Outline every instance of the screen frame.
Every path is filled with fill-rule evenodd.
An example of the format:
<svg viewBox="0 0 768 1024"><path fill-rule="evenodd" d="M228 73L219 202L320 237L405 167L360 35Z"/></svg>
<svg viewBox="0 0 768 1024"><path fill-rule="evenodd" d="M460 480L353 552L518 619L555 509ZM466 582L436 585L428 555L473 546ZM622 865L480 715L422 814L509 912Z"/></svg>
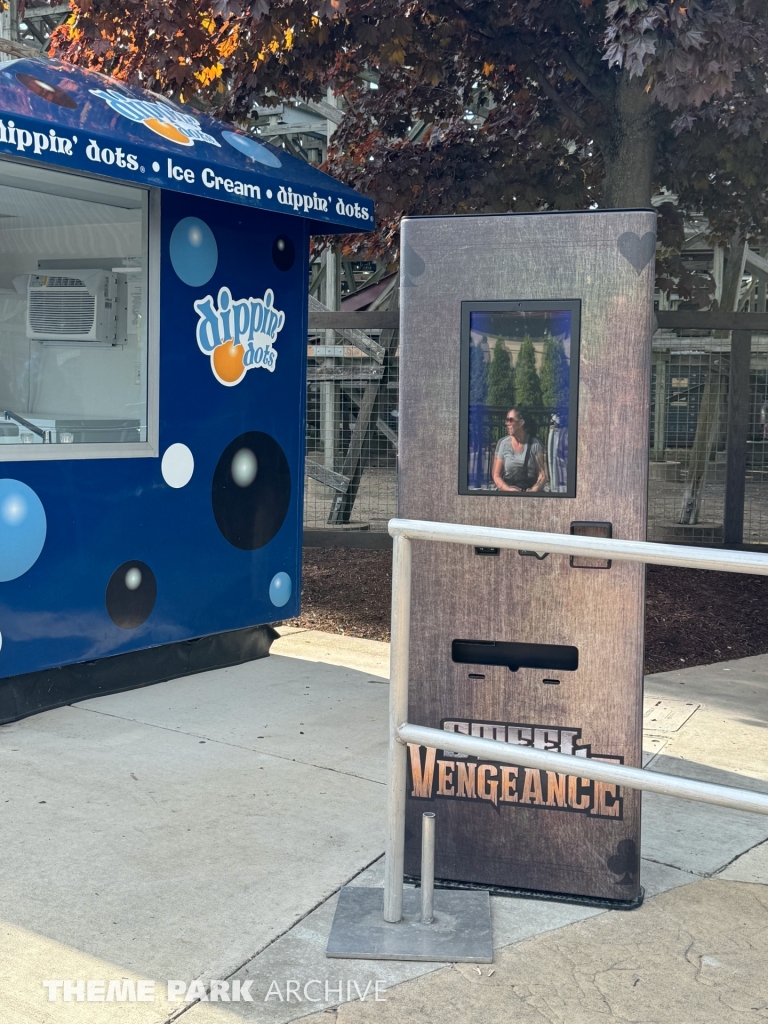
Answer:
<svg viewBox="0 0 768 1024"><path fill-rule="evenodd" d="M505 498L572 499L576 497L576 473L578 430L578 390L580 359L581 299L530 299L526 300L461 301L459 445L458 476L458 494L472 497ZM568 396L568 438L569 456L567 470L567 486L564 492L523 492L468 489L469 406L469 373L471 338L471 314L477 312L543 312L565 310L571 312L571 327L570 374Z"/></svg>

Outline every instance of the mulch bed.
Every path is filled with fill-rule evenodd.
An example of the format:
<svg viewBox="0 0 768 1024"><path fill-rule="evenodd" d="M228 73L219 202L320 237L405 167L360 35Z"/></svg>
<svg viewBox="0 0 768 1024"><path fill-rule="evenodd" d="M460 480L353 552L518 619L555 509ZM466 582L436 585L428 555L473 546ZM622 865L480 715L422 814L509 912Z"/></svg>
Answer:
<svg viewBox="0 0 768 1024"><path fill-rule="evenodd" d="M651 673L739 658L768 652L768 577L660 566L647 566L645 672Z"/></svg>
<svg viewBox="0 0 768 1024"><path fill-rule="evenodd" d="M646 636L645 669L649 674L768 652L768 577L762 577L658 566L647 567ZM391 552L334 548L305 548L302 594L302 615L289 624L376 640L389 641L391 574Z"/></svg>
<svg viewBox="0 0 768 1024"><path fill-rule="evenodd" d="M391 551L369 551L351 548L303 548L302 615L288 624L375 640L390 641L391 566Z"/></svg>

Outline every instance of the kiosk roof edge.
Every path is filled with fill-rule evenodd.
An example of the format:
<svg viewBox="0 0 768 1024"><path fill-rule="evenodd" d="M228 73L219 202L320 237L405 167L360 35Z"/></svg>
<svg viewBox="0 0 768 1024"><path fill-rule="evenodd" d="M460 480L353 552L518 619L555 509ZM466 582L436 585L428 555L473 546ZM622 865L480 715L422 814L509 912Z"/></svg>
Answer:
<svg viewBox="0 0 768 1024"><path fill-rule="evenodd" d="M38 164L94 174L118 181L213 198L307 219L312 233L370 232L374 226L373 203L359 193L306 163L240 129L161 96L129 86L120 81L55 60L40 58L25 58L4 63L0 71L0 156L21 158Z"/></svg>
<svg viewBox="0 0 768 1024"><path fill-rule="evenodd" d="M531 217L535 216L546 217L572 215L591 215L625 213L650 213L656 215L657 211L652 207L631 207L629 208L603 208L583 210L547 210L525 211L511 211L504 213L480 213L421 215L407 215L402 218L402 222L416 220L450 220L480 218Z"/></svg>

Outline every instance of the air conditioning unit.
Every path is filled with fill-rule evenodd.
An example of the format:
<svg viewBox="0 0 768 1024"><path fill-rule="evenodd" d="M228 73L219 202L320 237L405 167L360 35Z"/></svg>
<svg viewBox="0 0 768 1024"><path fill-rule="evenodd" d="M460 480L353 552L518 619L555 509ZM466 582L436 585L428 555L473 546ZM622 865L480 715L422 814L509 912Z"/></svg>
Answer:
<svg viewBox="0 0 768 1024"><path fill-rule="evenodd" d="M116 344L117 310L117 276L101 270L50 270L43 274L32 274L28 276L26 333L28 338L43 341L62 343L80 343L87 342L106 345Z"/></svg>

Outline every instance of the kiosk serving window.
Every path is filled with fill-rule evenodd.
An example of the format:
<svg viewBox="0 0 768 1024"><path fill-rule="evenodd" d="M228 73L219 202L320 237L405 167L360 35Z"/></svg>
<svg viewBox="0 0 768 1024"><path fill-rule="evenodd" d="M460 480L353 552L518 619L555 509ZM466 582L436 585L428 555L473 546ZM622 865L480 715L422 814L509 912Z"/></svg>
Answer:
<svg viewBox="0 0 768 1024"><path fill-rule="evenodd" d="M33 167L4 163L0 165L0 459L146 454L148 438L148 347L147 314L148 195L145 190Z"/></svg>
<svg viewBox="0 0 768 1024"><path fill-rule="evenodd" d="M575 497L576 423L580 301L538 301L462 302L461 398L459 480L460 494L563 497Z"/></svg>

